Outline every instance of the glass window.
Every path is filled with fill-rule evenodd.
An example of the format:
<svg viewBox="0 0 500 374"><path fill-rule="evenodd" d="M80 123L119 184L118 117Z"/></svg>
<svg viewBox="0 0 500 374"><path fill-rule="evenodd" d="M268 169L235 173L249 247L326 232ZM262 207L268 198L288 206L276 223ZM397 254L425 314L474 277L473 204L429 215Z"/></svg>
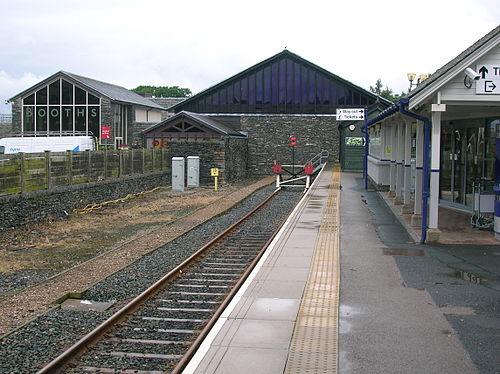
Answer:
<svg viewBox="0 0 500 374"><path fill-rule="evenodd" d="M35 131L38 133L47 131L47 107L37 107L36 110L36 127Z"/></svg>
<svg viewBox="0 0 500 374"><path fill-rule="evenodd" d="M34 131L34 120L35 110L34 106L26 106L28 107L24 107L23 112L24 116L23 121L23 131L26 132L30 132Z"/></svg>
<svg viewBox="0 0 500 374"><path fill-rule="evenodd" d="M278 66L277 62L274 62L271 67L271 76L272 74L271 83L272 87L271 88L271 104L273 105L277 105L278 103Z"/></svg>
<svg viewBox="0 0 500 374"><path fill-rule="evenodd" d="M267 65L264 69L264 104L270 104L271 102L271 67Z"/></svg>
<svg viewBox="0 0 500 374"><path fill-rule="evenodd" d="M75 87L75 104L86 104L86 91L76 86Z"/></svg>
<svg viewBox="0 0 500 374"><path fill-rule="evenodd" d="M90 106L88 109L88 121L89 131L95 136L100 138L99 125L99 107L94 107Z"/></svg>
<svg viewBox="0 0 500 374"><path fill-rule="evenodd" d="M346 87L345 88L345 93L346 105L353 105L352 102L352 90Z"/></svg>
<svg viewBox="0 0 500 374"><path fill-rule="evenodd" d="M301 95L301 83L300 66L298 63L294 63L294 89L295 93L294 102L295 105L300 105L301 103L301 99L300 101Z"/></svg>
<svg viewBox="0 0 500 374"><path fill-rule="evenodd" d="M301 69L301 80L302 94L302 105L307 105L308 103L308 72L306 67L302 66Z"/></svg>
<svg viewBox="0 0 500 374"><path fill-rule="evenodd" d="M60 103L60 81L58 80L49 85L49 104L55 104L59 105Z"/></svg>
<svg viewBox="0 0 500 374"><path fill-rule="evenodd" d="M263 70L259 70L256 74L256 104L260 105L263 104Z"/></svg>
<svg viewBox="0 0 500 374"><path fill-rule="evenodd" d="M236 81L233 85L233 103L236 104L240 104L241 102L241 94L240 81Z"/></svg>
<svg viewBox="0 0 500 374"><path fill-rule="evenodd" d="M73 131L73 107L69 106L63 106L62 109L62 131Z"/></svg>
<svg viewBox="0 0 500 374"><path fill-rule="evenodd" d="M309 104L314 105L315 103L316 97L316 90L315 73L313 70L309 70L308 73L308 78L309 98Z"/></svg>
<svg viewBox="0 0 500 374"><path fill-rule="evenodd" d="M286 69L286 92L287 104L290 105L293 103L294 93L294 66L293 61L287 59L286 64L287 64Z"/></svg>
<svg viewBox="0 0 500 374"><path fill-rule="evenodd" d="M89 93L88 94L88 104L98 104L96 105L100 104L100 99L97 97Z"/></svg>
<svg viewBox="0 0 500 374"><path fill-rule="evenodd" d="M359 92L354 91L353 96L353 105L361 105L361 101L360 94Z"/></svg>
<svg viewBox="0 0 500 374"><path fill-rule="evenodd" d="M280 105L284 105L286 101L286 60L281 60L279 64L279 103Z"/></svg>
<svg viewBox="0 0 500 374"><path fill-rule="evenodd" d="M319 105L323 104L323 85L322 76L318 74L317 73L316 80L316 104Z"/></svg>
<svg viewBox="0 0 500 374"><path fill-rule="evenodd" d="M250 74L248 78L249 84L249 104L251 105L255 105L255 76L256 78L255 74Z"/></svg>
<svg viewBox="0 0 500 374"><path fill-rule="evenodd" d="M223 87L220 91L220 95L219 100L221 105L226 105L227 103L227 99L226 92L227 94L226 87Z"/></svg>
<svg viewBox="0 0 500 374"><path fill-rule="evenodd" d="M75 131L86 131L86 107L80 106L76 106L75 109Z"/></svg>
<svg viewBox="0 0 500 374"><path fill-rule="evenodd" d="M73 104L73 85L70 83L64 80L62 80L62 104Z"/></svg>
<svg viewBox="0 0 500 374"><path fill-rule="evenodd" d="M39 105L46 105L47 103L47 86L43 87L43 88L36 92L36 104Z"/></svg>
<svg viewBox="0 0 500 374"><path fill-rule="evenodd" d="M323 96L322 100L323 100L321 104L328 105L330 104L330 92L329 79L326 77L322 77L323 87Z"/></svg>
<svg viewBox="0 0 500 374"><path fill-rule="evenodd" d="M246 77L241 80L241 104L247 104L248 102L248 78Z"/></svg>
<svg viewBox="0 0 500 374"><path fill-rule="evenodd" d="M61 123L60 118L61 120L60 111L60 107L58 106L50 106L49 109L49 131L54 132L59 132Z"/></svg>
<svg viewBox="0 0 500 374"><path fill-rule="evenodd" d="M337 86L335 82L336 81L331 80L330 83L330 101L332 105L337 105L338 103Z"/></svg>
<svg viewBox="0 0 500 374"><path fill-rule="evenodd" d="M35 94L32 94L25 98L24 97L23 104L26 105L34 105L35 103Z"/></svg>

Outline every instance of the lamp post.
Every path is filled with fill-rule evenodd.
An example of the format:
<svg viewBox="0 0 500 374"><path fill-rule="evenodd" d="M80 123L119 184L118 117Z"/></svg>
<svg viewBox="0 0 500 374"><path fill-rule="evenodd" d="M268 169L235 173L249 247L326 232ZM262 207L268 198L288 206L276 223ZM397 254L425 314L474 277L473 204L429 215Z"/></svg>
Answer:
<svg viewBox="0 0 500 374"><path fill-rule="evenodd" d="M409 91L411 91L412 87L415 86L416 86L426 80L429 76L429 74L421 74L419 75L416 83L413 83L416 77L416 74L414 73L407 73L407 77L410 83Z"/></svg>

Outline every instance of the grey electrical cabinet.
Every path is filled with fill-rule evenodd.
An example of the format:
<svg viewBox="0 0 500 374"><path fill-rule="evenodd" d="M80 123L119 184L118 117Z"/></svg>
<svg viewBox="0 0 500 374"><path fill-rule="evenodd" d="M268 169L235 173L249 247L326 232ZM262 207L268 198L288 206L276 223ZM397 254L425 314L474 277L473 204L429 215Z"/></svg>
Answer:
<svg viewBox="0 0 500 374"><path fill-rule="evenodd" d="M200 160L198 156L188 156L187 159L187 186L190 187L199 187L199 170Z"/></svg>
<svg viewBox="0 0 500 374"><path fill-rule="evenodd" d="M184 157L172 157L172 191L179 191L184 192L185 167L185 162Z"/></svg>

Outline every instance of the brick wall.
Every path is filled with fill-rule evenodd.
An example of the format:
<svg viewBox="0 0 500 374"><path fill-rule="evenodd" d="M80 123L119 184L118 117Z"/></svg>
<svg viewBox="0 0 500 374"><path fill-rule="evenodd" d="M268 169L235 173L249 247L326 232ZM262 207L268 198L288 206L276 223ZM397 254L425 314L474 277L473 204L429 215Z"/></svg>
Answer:
<svg viewBox="0 0 500 374"><path fill-rule="evenodd" d="M303 164L322 150L327 150L330 155L329 160L334 161L339 161L339 133L337 124L334 116L241 116L241 131L248 132L248 172L256 174L270 174L274 159L283 164L292 164L292 153L288 138L293 135L297 138L297 145L295 149L295 164Z"/></svg>

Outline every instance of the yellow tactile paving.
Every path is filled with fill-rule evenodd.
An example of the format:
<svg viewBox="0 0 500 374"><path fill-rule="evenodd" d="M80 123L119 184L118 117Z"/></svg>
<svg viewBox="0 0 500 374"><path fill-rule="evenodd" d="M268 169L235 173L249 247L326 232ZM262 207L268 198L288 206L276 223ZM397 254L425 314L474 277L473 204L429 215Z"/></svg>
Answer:
<svg viewBox="0 0 500 374"><path fill-rule="evenodd" d="M306 286L295 325L291 346L285 370L286 374L299 373L337 373L338 363L338 313L340 280L339 243L339 235L340 171L339 165L335 165L332 174L330 189L323 215L318 237L315 244L315 249Z"/></svg>

